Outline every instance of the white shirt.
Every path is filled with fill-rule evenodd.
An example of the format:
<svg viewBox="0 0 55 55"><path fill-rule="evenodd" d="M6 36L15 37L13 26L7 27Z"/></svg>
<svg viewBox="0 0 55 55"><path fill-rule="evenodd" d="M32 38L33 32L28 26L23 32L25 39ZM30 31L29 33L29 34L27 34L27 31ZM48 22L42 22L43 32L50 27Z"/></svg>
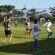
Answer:
<svg viewBox="0 0 55 55"><path fill-rule="evenodd" d="M33 32L39 32L40 29L38 24L33 24L32 28Z"/></svg>
<svg viewBox="0 0 55 55"><path fill-rule="evenodd" d="M32 28L33 36L34 39L38 39L38 34L40 29L38 24L33 24Z"/></svg>
<svg viewBox="0 0 55 55"><path fill-rule="evenodd" d="M47 31L50 32L51 32L50 28L52 25L52 23L51 22L47 22L43 25L46 26Z"/></svg>
<svg viewBox="0 0 55 55"><path fill-rule="evenodd" d="M48 28L52 26L52 23L51 22L47 22L43 25L46 26Z"/></svg>

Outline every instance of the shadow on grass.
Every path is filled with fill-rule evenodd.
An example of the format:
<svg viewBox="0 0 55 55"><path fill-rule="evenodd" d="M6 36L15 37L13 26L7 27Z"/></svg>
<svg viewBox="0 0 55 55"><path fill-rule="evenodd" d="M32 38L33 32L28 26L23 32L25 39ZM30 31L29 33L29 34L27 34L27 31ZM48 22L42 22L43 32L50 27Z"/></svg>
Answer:
<svg viewBox="0 0 55 55"><path fill-rule="evenodd" d="M31 46L33 42L34 41L23 43L12 44L0 46L0 52L15 53L26 54L32 54L36 53L36 55L38 51L41 50L45 49L48 48L46 49L53 47L55 47L55 39L45 39L43 40L39 40L38 43L38 48L34 50L31 50Z"/></svg>

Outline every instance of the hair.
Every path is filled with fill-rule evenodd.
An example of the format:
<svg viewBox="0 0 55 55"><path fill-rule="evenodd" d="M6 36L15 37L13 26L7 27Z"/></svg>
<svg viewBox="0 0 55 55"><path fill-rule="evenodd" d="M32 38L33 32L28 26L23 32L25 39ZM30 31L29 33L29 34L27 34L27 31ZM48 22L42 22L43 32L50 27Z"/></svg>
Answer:
<svg viewBox="0 0 55 55"><path fill-rule="evenodd" d="M34 19L34 20L35 25L38 21L37 19Z"/></svg>
<svg viewBox="0 0 55 55"><path fill-rule="evenodd" d="M7 19L9 19L9 16L7 16Z"/></svg>

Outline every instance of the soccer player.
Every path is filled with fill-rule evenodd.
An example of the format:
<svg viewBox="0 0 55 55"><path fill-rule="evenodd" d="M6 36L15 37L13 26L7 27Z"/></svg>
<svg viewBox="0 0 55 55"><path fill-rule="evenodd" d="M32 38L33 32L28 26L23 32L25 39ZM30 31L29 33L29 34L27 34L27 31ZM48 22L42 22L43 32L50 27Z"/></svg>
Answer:
<svg viewBox="0 0 55 55"><path fill-rule="evenodd" d="M17 20L14 21L15 27L17 27Z"/></svg>
<svg viewBox="0 0 55 55"><path fill-rule="evenodd" d="M9 17L8 16L6 20L4 20L3 25L5 29L5 37L3 41L4 44L7 39L8 39L8 43L10 43L12 36L11 27L10 26L10 22L11 22Z"/></svg>
<svg viewBox="0 0 55 55"><path fill-rule="evenodd" d="M37 48L38 46L37 42L40 29L40 28L37 22L39 21L36 19L35 18L34 23L32 27L32 31L34 42L32 47L30 48L34 49L32 48Z"/></svg>
<svg viewBox="0 0 55 55"><path fill-rule="evenodd" d="M51 21L50 20L49 18L47 21L43 26L46 26L46 28L48 35L48 37L49 39L52 34L52 32L50 28L52 25Z"/></svg>
<svg viewBox="0 0 55 55"><path fill-rule="evenodd" d="M31 29L31 23L29 17L27 17L27 19L25 23L26 32L25 32L23 37L29 38L30 37Z"/></svg>

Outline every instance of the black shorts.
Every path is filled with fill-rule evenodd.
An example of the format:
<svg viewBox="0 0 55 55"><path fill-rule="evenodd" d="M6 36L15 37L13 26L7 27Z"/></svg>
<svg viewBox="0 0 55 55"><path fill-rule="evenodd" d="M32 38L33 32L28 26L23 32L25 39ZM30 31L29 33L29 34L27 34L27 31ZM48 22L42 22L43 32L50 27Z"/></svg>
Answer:
<svg viewBox="0 0 55 55"><path fill-rule="evenodd" d="M31 29L26 29L27 32L31 32Z"/></svg>
<svg viewBox="0 0 55 55"><path fill-rule="evenodd" d="M5 30L5 35L8 36L6 35L11 35L12 34L11 30Z"/></svg>

